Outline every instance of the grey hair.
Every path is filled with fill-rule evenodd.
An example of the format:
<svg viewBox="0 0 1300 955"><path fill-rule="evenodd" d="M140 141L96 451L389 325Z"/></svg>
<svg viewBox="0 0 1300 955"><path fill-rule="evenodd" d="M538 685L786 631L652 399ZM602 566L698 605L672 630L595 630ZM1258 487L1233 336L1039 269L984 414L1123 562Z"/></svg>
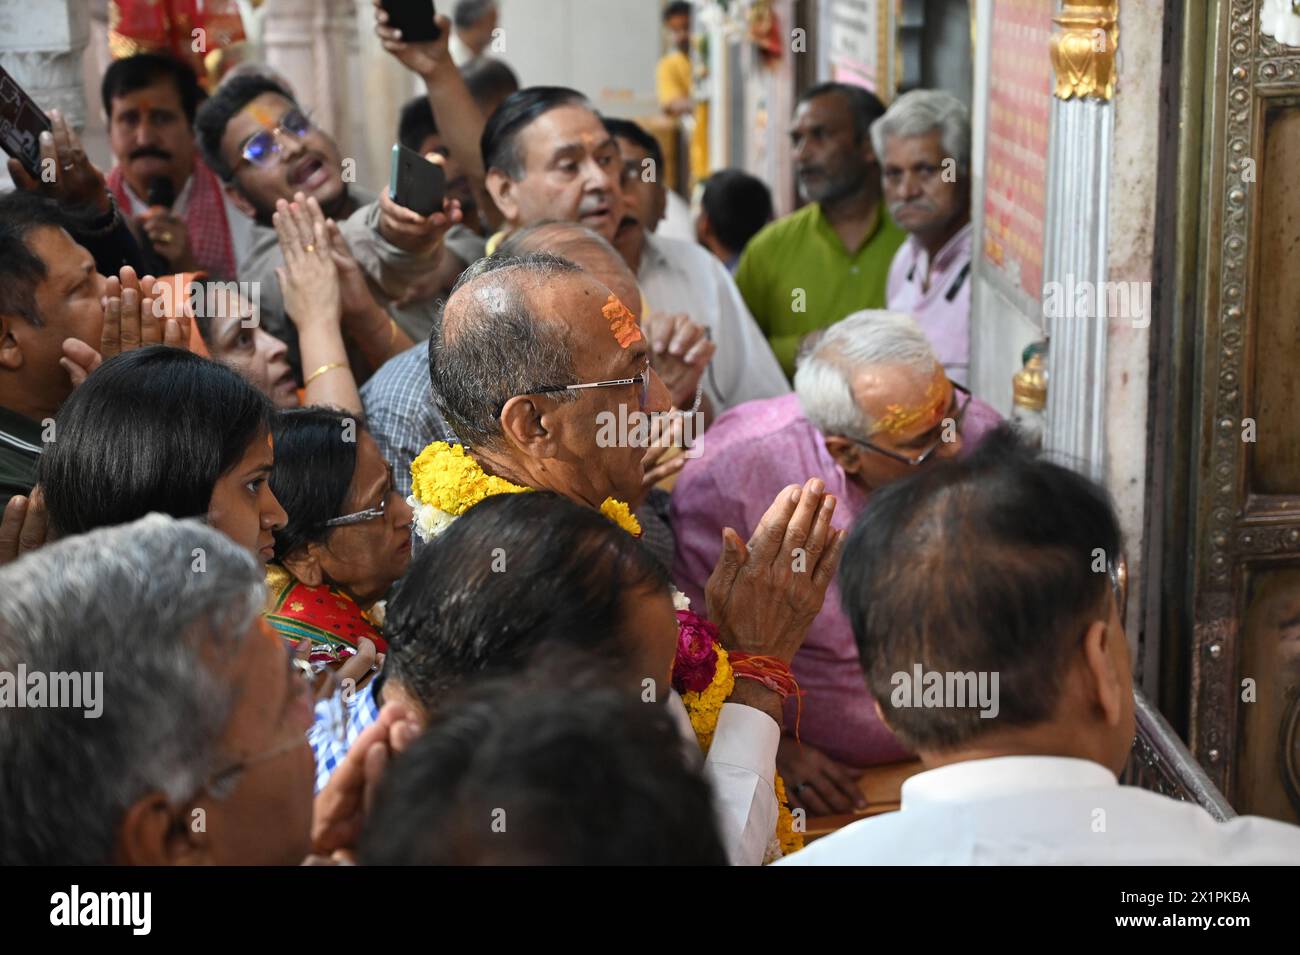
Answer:
<svg viewBox="0 0 1300 955"><path fill-rule="evenodd" d="M823 433L850 436L872 434L875 424L855 402L852 388L854 375L863 368L880 365L900 365L927 377L933 375L938 362L930 342L916 321L910 315L882 310L864 310L852 314L826 329L796 370L794 384L806 417Z"/></svg>
<svg viewBox="0 0 1300 955"><path fill-rule="evenodd" d="M461 274L441 314L435 317L428 344L430 377L435 404L460 441L469 447L499 445L504 437L499 418L505 402L534 388L577 383L570 342L561 323L539 321L524 292L562 276L583 272L575 263L550 253L536 252L521 256L489 256L476 262ZM454 330L447 332L448 315L456 318ZM555 393L556 400L569 400L570 393Z"/></svg>
<svg viewBox="0 0 1300 955"><path fill-rule="evenodd" d="M470 28L482 19L497 6L495 0L459 0L453 9L452 19L456 28L462 30Z"/></svg>
<svg viewBox="0 0 1300 955"><path fill-rule="evenodd" d="M26 707L0 709L0 864L97 865L111 863L118 824L124 812L141 797L160 790L173 805L191 799L220 765L219 741L236 702L232 686L212 671L210 661L228 659L239 650L248 627L265 606L263 570L250 554L222 534L197 522L152 514L132 523L97 530L51 544L0 569L0 669L15 674L20 663L31 673L103 674L98 718L87 718L85 708Z"/></svg>
<svg viewBox="0 0 1300 955"><path fill-rule="evenodd" d="M890 136L911 137L928 134L936 129L940 131L940 140L945 155L954 158L962 172L970 169L971 134L969 111L963 103L950 93L940 90L917 89L899 96L882 116L871 125L870 132L873 148L878 158L883 161L885 139Z"/></svg>

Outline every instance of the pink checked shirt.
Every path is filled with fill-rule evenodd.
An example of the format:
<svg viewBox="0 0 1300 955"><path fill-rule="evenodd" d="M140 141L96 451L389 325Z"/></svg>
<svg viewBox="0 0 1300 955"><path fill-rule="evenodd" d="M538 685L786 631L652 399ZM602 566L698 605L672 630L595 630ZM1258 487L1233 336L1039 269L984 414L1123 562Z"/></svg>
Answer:
<svg viewBox="0 0 1300 955"><path fill-rule="evenodd" d="M970 337L969 326L973 226L969 223L946 243L930 263L923 246L912 236L895 252L887 282L887 306L890 310L912 314L926 333L937 356L952 381L969 386ZM928 287L924 282L929 268Z"/></svg>
<svg viewBox="0 0 1300 955"><path fill-rule="evenodd" d="M686 463L672 494L671 518L677 541L672 578L696 608L704 608L704 586L721 552L721 528L729 525L747 540L780 489L818 476L838 501L832 520L832 527L849 529L867 505L867 495L846 477L824 446L822 435L803 414L797 394L785 396L743 403L720 416L703 436L703 455ZM829 587L822 610L793 661L792 670L805 693L799 738L839 761L860 767L903 759L909 754L875 716L873 699L867 690L850 624L842 612L837 580ZM963 421L964 455L1001 420L996 410L974 398ZM785 712L785 732L794 733L796 704L790 699Z"/></svg>

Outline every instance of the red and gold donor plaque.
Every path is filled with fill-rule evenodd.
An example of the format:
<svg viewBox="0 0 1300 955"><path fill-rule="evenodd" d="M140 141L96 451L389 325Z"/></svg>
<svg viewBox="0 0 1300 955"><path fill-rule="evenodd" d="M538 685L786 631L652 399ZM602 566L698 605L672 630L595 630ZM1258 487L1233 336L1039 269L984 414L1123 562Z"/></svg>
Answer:
<svg viewBox="0 0 1300 955"><path fill-rule="evenodd" d="M994 0L992 13L986 158L985 163L984 256L1036 301L1041 299L1050 106L1054 81L1050 52L1053 0Z"/></svg>

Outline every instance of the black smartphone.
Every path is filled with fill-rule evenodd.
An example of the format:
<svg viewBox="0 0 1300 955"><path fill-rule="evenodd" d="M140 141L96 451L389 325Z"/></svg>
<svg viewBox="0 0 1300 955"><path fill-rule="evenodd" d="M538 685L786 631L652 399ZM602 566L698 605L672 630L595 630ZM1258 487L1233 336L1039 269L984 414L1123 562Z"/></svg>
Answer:
<svg viewBox="0 0 1300 955"><path fill-rule="evenodd" d="M392 152L391 173L390 177L392 198L398 204L423 216L427 216L442 208L446 186L446 175L441 166L427 160L416 152L400 144L394 144Z"/></svg>
<svg viewBox="0 0 1300 955"><path fill-rule="evenodd" d="M41 180L39 136L41 132L51 130L52 126L47 116L11 75L0 66L0 144L8 154L19 160L27 172L37 180Z"/></svg>
<svg viewBox="0 0 1300 955"><path fill-rule="evenodd" d="M382 0L382 6L388 15L388 26L400 29L402 42L420 43L433 41L441 37L441 31L435 22L435 8L433 0Z"/></svg>

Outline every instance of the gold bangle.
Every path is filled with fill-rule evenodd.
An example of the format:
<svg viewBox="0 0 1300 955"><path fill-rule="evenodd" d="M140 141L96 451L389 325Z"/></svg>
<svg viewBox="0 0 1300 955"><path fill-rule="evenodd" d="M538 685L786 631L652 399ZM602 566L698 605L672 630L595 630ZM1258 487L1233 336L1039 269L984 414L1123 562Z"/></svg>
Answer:
<svg viewBox="0 0 1300 955"><path fill-rule="evenodd" d="M304 380L304 388L309 385L317 378L330 370L347 367L344 363L333 362L322 365Z"/></svg>

